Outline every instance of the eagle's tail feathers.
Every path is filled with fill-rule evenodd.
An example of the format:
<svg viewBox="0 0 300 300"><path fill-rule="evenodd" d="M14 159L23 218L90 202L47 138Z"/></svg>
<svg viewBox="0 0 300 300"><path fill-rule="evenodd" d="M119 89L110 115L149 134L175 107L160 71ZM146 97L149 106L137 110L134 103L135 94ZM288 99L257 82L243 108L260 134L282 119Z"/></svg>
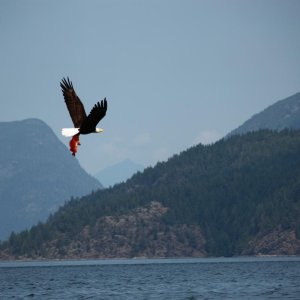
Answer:
<svg viewBox="0 0 300 300"><path fill-rule="evenodd" d="M75 135L79 133L79 128L63 128L62 131L62 135L68 137L74 136Z"/></svg>

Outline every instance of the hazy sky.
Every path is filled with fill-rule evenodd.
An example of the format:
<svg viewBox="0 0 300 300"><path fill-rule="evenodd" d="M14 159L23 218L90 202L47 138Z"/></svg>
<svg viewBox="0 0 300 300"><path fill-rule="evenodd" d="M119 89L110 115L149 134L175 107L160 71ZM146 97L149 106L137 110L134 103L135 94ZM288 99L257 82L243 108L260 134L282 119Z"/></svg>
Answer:
<svg viewBox="0 0 300 300"><path fill-rule="evenodd" d="M58 85L63 76L69 76L88 113L94 104L105 96L108 100L108 112L100 127L104 128L104 133L82 137L82 144L77 157L81 165L91 174L107 166L128 158L147 166L163 160L199 142L205 143L214 141L240 125L251 116L277 101L300 91L300 0L294 0L194 0L78 0L0 0L0 63L1 100L0 121L13 121L34 117L44 120L64 143L68 144L68 139L60 136L60 128L73 126Z"/></svg>

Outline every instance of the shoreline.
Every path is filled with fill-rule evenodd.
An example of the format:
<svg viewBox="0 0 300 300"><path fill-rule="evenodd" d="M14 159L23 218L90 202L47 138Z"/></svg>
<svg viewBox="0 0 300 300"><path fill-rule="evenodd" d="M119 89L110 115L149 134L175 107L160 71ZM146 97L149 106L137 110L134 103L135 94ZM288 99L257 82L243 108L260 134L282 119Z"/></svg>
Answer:
<svg viewBox="0 0 300 300"><path fill-rule="evenodd" d="M138 258L100 258L90 259L92 258L84 259L34 259L4 260L0 260L0 268L11 267L23 267L30 266L34 267L43 266L78 266L101 265L126 265L149 264L178 264L201 263L242 263L261 262L300 261L300 255L254 255L252 256L219 257L178 257L156 258L136 257Z"/></svg>

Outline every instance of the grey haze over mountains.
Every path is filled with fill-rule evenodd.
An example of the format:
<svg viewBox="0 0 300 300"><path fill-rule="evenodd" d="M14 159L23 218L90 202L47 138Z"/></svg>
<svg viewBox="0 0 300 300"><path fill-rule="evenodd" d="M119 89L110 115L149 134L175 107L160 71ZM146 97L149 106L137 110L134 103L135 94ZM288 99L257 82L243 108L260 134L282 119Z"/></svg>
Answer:
<svg viewBox="0 0 300 300"><path fill-rule="evenodd" d="M52 213L72 197L79 197L103 187L98 181L81 168L77 160L71 156L67 148L57 137L54 133L43 121L36 119L27 119L22 121L4 122L0 122L0 234L0 240L7 238L12 231L18 231L30 227L39 221L43 221Z"/></svg>
<svg viewBox="0 0 300 300"><path fill-rule="evenodd" d="M129 159L125 159L125 160L113 165L103 169L96 173L95 176L105 187L113 186L115 184L123 182L130 178L131 176L139 171L141 171L145 168L142 165L135 162Z"/></svg>
<svg viewBox="0 0 300 300"><path fill-rule="evenodd" d="M262 129L269 129L273 130L280 131L286 128L295 129L300 129L300 93L297 93L289 97L279 101L268 107L259 113L256 114L240 126L228 134L228 136L246 133L250 131L256 131Z"/></svg>

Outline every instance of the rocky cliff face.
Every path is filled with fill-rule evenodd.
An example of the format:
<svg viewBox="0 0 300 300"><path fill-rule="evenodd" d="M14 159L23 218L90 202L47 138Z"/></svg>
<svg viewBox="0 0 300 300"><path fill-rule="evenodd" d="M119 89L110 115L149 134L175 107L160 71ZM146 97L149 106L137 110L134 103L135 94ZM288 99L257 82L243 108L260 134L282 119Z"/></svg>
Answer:
<svg viewBox="0 0 300 300"><path fill-rule="evenodd" d="M254 239L249 242L248 247L241 253L244 255L300 255L300 240L297 238L295 230L291 229L283 229L279 227L266 234L262 236L259 235Z"/></svg>
<svg viewBox="0 0 300 300"><path fill-rule="evenodd" d="M162 218L168 209L158 202L152 202L146 207L142 207L135 209L130 213L118 216L107 216L99 218L94 226L85 226L81 232L76 236L74 240L69 241L62 235L57 239L42 245L40 253L30 254L28 257L35 259L41 258L70 259L105 258L122 258L145 257L149 258L168 257L202 257L206 255L205 246L205 240L199 226L183 225L176 225L172 226L164 224ZM7 253L1 253L1 259L11 259L15 257ZM17 259L26 259L26 255Z"/></svg>

